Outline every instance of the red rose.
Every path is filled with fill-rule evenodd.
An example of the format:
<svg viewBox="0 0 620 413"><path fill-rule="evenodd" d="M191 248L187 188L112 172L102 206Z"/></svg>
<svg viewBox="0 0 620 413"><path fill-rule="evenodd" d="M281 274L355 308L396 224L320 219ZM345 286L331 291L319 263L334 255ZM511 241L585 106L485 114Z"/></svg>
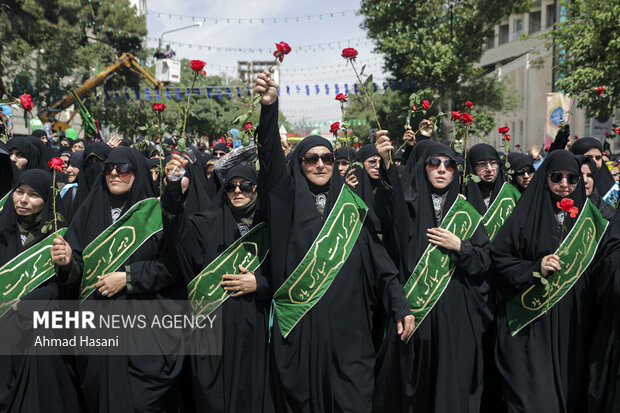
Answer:
<svg viewBox="0 0 620 413"><path fill-rule="evenodd" d="M153 103L153 109L157 112L163 112L166 108L165 104L161 103Z"/></svg>
<svg viewBox="0 0 620 413"><path fill-rule="evenodd" d="M280 43L276 43L277 51L281 53L282 55L286 55L290 53L291 52L291 48L286 42L282 41Z"/></svg>
<svg viewBox="0 0 620 413"><path fill-rule="evenodd" d="M504 137L506 141L510 142L511 140L511 136L509 134L505 134Z"/></svg>
<svg viewBox="0 0 620 413"><path fill-rule="evenodd" d="M22 107L25 111L29 112L33 109L33 105L32 98L30 94L23 94L18 98Z"/></svg>
<svg viewBox="0 0 620 413"><path fill-rule="evenodd" d="M251 122L248 122L244 123L244 124L242 128L243 131L248 130L250 130L254 128L253 124Z"/></svg>
<svg viewBox="0 0 620 413"><path fill-rule="evenodd" d="M604 134L607 136L609 135L609 132L607 131L606 130Z"/></svg>
<svg viewBox="0 0 620 413"><path fill-rule="evenodd" d="M358 52L356 49L352 48L346 48L342 50L342 52L341 56L346 59L355 60L358 54Z"/></svg>
<svg viewBox="0 0 620 413"><path fill-rule="evenodd" d="M334 136L337 136L339 128L340 128L340 123L338 122L336 122L332 124L330 128L330 133L334 134Z"/></svg>
<svg viewBox="0 0 620 413"><path fill-rule="evenodd" d="M604 92L604 88L603 86L599 86L598 88L597 86L597 91L598 95L602 95Z"/></svg>
<svg viewBox="0 0 620 413"><path fill-rule="evenodd" d="M473 120L473 116L466 112L465 112L463 113L462 114L460 120L467 125L471 124Z"/></svg>
<svg viewBox="0 0 620 413"><path fill-rule="evenodd" d="M231 142L227 142L226 145L228 147L233 147L233 143Z"/></svg>
<svg viewBox="0 0 620 413"><path fill-rule="evenodd" d="M461 117L462 116L461 111L452 111L452 114L451 119L454 121L459 120Z"/></svg>
<svg viewBox="0 0 620 413"><path fill-rule="evenodd" d="M341 101L343 102L347 102L348 98L348 94L338 93L335 98L335 100Z"/></svg>
<svg viewBox="0 0 620 413"><path fill-rule="evenodd" d="M206 64L207 63L201 60L191 60L190 62L190 66L192 70L198 73L202 71L202 70Z"/></svg>
<svg viewBox="0 0 620 413"><path fill-rule="evenodd" d="M291 52L291 48L286 42L282 41L282 42L276 44L277 49L273 54L281 63L283 60L284 55L286 55Z"/></svg>
<svg viewBox="0 0 620 413"><path fill-rule="evenodd" d="M515 146L516 148L520 148L521 147L520 144L516 144Z"/></svg>
<svg viewBox="0 0 620 413"><path fill-rule="evenodd" d="M52 170L62 172L65 165L64 161L60 158L56 157L51 159L52 160L48 162L48 167Z"/></svg>
<svg viewBox="0 0 620 413"><path fill-rule="evenodd" d="M578 138L578 136L576 135L574 135L574 139L577 140Z"/></svg>
<svg viewBox="0 0 620 413"><path fill-rule="evenodd" d="M505 134L510 130L509 127L505 126L503 127L498 128L498 132L501 134Z"/></svg>
<svg viewBox="0 0 620 413"><path fill-rule="evenodd" d="M424 110L428 110L430 107L431 106L429 101L425 100L423 100L422 105L422 106Z"/></svg>
<svg viewBox="0 0 620 413"><path fill-rule="evenodd" d="M467 106L465 107L472 108L474 106L473 102L469 101L466 101L465 105Z"/></svg>
<svg viewBox="0 0 620 413"><path fill-rule="evenodd" d="M562 198L561 201L556 203L557 207L562 210L567 212L571 211L569 210L574 207L574 202L572 199L568 198Z"/></svg>
<svg viewBox="0 0 620 413"><path fill-rule="evenodd" d="M570 217L573 218L577 217L579 211L577 207L572 207L569 212L570 213Z"/></svg>
<svg viewBox="0 0 620 413"><path fill-rule="evenodd" d="M416 105L412 105L412 111L414 111L414 113L417 109Z"/></svg>

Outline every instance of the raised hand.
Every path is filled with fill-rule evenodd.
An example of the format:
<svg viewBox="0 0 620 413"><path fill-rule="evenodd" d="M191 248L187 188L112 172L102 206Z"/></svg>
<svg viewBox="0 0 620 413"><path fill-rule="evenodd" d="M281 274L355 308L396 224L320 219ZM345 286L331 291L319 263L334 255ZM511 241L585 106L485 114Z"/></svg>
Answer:
<svg viewBox="0 0 620 413"><path fill-rule="evenodd" d="M58 235L53 241L51 249L51 257L55 264L60 266L64 266L68 265L71 261L72 255L72 250L69 244L62 236Z"/></svg>
<svg viewBox="0 0 620 413"><path fill-rule="evenodd" d="M392 162L390 162L391 152L393 149L390 138L387 136L388 130L379 130L376 135L377 139L375 144L376 148L384 163L388 170Z"/></svg>
<svg viewBox="0 0 620 413"><path fill-rule="evenodd" d="M278 90L278 85L275 81L271 79L271 74L268 70L264 70L263 72L258 75L253 92L255 94L259 93L262 94L261 103L265 105L271 105L277 100L278 96L277 92Z"/></svg>

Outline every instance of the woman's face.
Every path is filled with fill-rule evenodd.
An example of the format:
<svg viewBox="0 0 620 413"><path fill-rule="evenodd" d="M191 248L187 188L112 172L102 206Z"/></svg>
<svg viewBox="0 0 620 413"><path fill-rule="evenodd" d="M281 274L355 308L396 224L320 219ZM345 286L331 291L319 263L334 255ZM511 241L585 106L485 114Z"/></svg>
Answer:
<svg viewBox="0 0 620 413"><path fill-rule="evenodd" d="M29 185L25 184L21 184L13 193L13 201L16 214L22 216L26 216L39 213L43 209L44 201L42 197Z"/></svg>
<svg viewBox="0 0 620 413"><path fill-rule="evenodd" d="M226 183L225 186L226 193L231 203L236 207L240 207L249 203L256 193L256 186L250 182L241 177L234 177Z"/></svg>
<svg viewBox="0 0 620 413"><path fill-rule="evenodd" d="M15 148L10 150L10 158L11 160L16 166L19 170L23 170L28 163L28 159L17 149Z"/></svg>
<svg viewBox="0 0 620 413"><path fill-rule="evenodd" d="M71 183L75 182L76 179L79 172L79 168L70 163L69 162L66 168L66 173L68 178L68 182Z"/></svg>
<svg viewBox="0 0 620 413"><path fill-rule="evenodd" d="M364 166L366 171L371 179L375 180L379 178L379 173L380 159L381 159L379 155L373 155L364 161Z"/></svg>
<svg viewBox="0 0 620 413"><path fill-rule="evenodd" d="M321 145L317 145L308 150L303 156L301 162L301 169L307 179L313 184L317 186L323 186L329 183L333 172L334 156L329 149Z"/></svg>
<svg viewBox="0 0 620 413"><path fill-rule="evenodd" d="M573 171L567 170L559 170L548 174L547 177L547 183L551 191L555 194L561 197L565 197L571 194L575 189L577 185L580 175ZM577 178L577 182L573 181ZM558 182L553 182L555 180ZM570 182L574 182L574 184Z"/></svg>
<svg viewBox="0 0 620 413"><path fill-rule="evenodd" d="M590 196L593 190L594 186L594 181L592 173L588 164L583 164L581 167L582 179L583 177L586 192L586 196Z"/></svg>
<svg viewBox="0 0 620 413"><path fill-rule="evenodd" d="M109 191L114 195L121 195L127 193L131 188L135 179L135 175L129 164L108 164L104 166L104 174Z"/></svg>
<svg viewBox="0 0 620 413"><path fill-rule="evenodd" d="M600 150L596 148L591 148L583 155L590 157L595 160L595 162L597 166L597 168L601 168L603 160L602 154Z"/></svg>
<svg viewBox="0 0 620 413"><path fill-rule="evenodd" d="M534 168L531 166L527 166L515 172L515 178L517 183L523 188L527 188L533 177L535 172Z"/></svg>
<svg viewBox="0 0 620 413"><path fill-rule="evenodd" d="M445 155L437 155L427 159L426 164L426 172L429 180L432 186L437 189L444 189L450 184L454 176L456 163L449 157ZM436 161L437 158L439 162ZM448 167L446 164L448 162Z"/></svg>
<svg viewBox="0 0 620 413"><path fill-rule="evenodd" d="M72 152L75 152L86 149L85 148L84 145L82 142L75 142L71 148Z"/></svg>

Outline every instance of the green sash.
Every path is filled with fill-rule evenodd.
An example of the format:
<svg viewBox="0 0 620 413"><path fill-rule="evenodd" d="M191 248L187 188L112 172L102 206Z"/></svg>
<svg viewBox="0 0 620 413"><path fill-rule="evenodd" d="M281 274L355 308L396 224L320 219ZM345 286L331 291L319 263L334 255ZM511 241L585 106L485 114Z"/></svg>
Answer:
<svg viewBox="0 0 620 413"><path fill-rule="evenodd" d="M98 281L97 277L115 271L148 239L162 229L162 215L159 202L156 198L148 198L135 204L121 217L92 241L83 251L84 271L81 286L80 300L84 300L95 290L94 286Z"/></svg>
<svg viewBox="0 0 620 413"><path fill-rule="evenodd" d="M232 244L194 278L187 286L188 297L191 302L193 313L197 316L203 314L207 317L231 295L221 286L223 274L235 274L239 272L239 264L253 272L259 267L269 252L269 243L267 227L264 223L260 223L247 233Z"/></svg>
<svg viewBox="0 0 620 413"><path fill-rule="evenodd" d="M562 265L562 271L556 271L548 278L551 288L547 293L543 284L538 282L511 299L506 304L506 314L511 333L514 336L522 329L539 317L561 300L577 281L590 264L594 257L600 242L609 222L602 217L597 207L588 198L577 220L569 233L555 253L560 257Z"/></svg>
<svg viewBox="0 0 620 413"><path fill-rule="evenodd" d="M335 204L317 237L298 266L277 291L274 295L275 308L282 335L286 338L290 332L301 319L321 298L331 284L350 254L361 230L368 208L362 200L344 184Z"/></svg>
<svg viewBox="0 0 620 413"><path fill-rule="evenodd" d="M0 318L11 308L11 306L16 302L54 275L54 262L52 261L50 252L53 241L57 233L53 233L21 253L0 268ZM66 228L62 228L58 232L59 235L64 235Z"/></svg>
<svg viewBox="0 0 620 413"><path fill-rule="evenodd" d="M520 192L512 185L509 183L505 182L502 187L496 198L482 218L482 221L489 235L490 240L493 241L499 230L514 209L517 202L521 196Z"/></svg>
<svg viewBox="0 0 620 413"><path fill-rule="evenodd" d="M430 243L427 247L404 287L404 291L415 319L414 331L418 328L445 290L449 282L455 267L446 250ZM443 220L440 227L449 231L462 240L468 240L476 230L482 218L475 208L461 197L458 196Z"/></svg>
<svg viewBox="0 0 620 413"><path fill-rule="evenodd" d="M0 198L0 210L1 212L11 192L10 190L1 200Z"/></svg>

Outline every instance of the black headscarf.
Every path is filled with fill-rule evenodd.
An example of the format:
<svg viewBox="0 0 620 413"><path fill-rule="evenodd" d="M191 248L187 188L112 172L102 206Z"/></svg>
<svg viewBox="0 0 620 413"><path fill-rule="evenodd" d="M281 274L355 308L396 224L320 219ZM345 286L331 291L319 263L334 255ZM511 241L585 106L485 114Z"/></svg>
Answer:
<svg viewBox="0 0 620 413"><path fill-rule="evenodd" d="M318 212L309 184L301 168L301 159L303 155L315 146L324 146L330 151L334 151L331 143L323 137L316 135L312 135L305 138L298 144L293 153L293 157L288 165L288 169L294 189L294 199L281 199L277 205L272 197L270 207L272 211L276 210L281 219L277 224L272 226L271 245L272 262L274 267L273 273L278 275L291 274L305 255L319 233L324 221L329 214L340 192L343 182L338 173L333 173L330 182L322 188L314 188L315 193L327 193L327 198L323 216Z"/></svg>
<svg viewBox="0 0 620 413"><path fill-rule="evenodd" d="M188 152L195 154L195 162L192 164L188 163L185 168L186 170L186 175L190 181L186 193L185 210L190 214L196 213L203 210L208 207L212 199L209 195L207 188L208 184L205 174L206 163L199 152L188 150ZM216 193L220 186L213 182L212 185ZM215 181L217 177L214 171L211 178Z"/></svg>
<svg viewBox="0 0 620 413"><path fill-rule="evenodd" d="M46 169L47 167L43 157L40 154L40 149L35 144L33 140L37 138L25 137L18 137L10 140L7 145L8 152L9 151L16 149L29 161L24 167L23 171L34 169ZM38 140L42 146L44 150L44 143Z"/></svg>
<svg viewBox="0 0 620 413"><path fill-rule="evenodd" d="M583 155L591 149L598 149L602 155L603 151L601 142L597 139L590 137L584 137L575 141L571 147L571 152L576 155ZM609 190L615 183L615 181L609 170L603 162L602 166L598 169L596 187L600 195L602 196L606 195Z"/></svg>
<svg viewBox="0 0 620 413"><path fill-rule="evenodd" d="M596 185L597 181L598 173L595 160L588 156L580 155L576 155L576 157L579 162L581 166L586 165L588 166L591 174L594 181L593 188L589 198L597 207L605 219L609 220L616 214L616 209L611 205L604 201L601 197L599 193Z"/></svg>
<svg viewBox="0 0 620 413"><path fill-rule="evenodd" d="M77 151L72 153L69 160L69 164L70 164L76 167L81 170L83 165L83 159L84 151Z"/></svg>
<svg viewBox="0 0 620 413"><path fill-rule="evenodd" d="M4 264L21 252L50 234L41 232L41 227L53 218L52 198L53 196L51 188L52 184L52 177L48 172L41 170L35 169L23 172L18 178L8 198L0 215L0 255L1 261L0 265ZM12 198L14 190L23 184L30 185L41 197L45 203L37 226L30 231L36 238L27 245L22 246L19 231L18 224L19 216L16 212ZM59 228L64 226L64 221L58 221Z"/></svg>
<svg viewBox="0 0 620 413"><path fill-rule="evenodd" d="M212 150L212 153L216 151L222 151L226 153L228 153L230 150L226 143L222 142L215 144Z"/></svg>
<svg viewBox="0 0 620 413"><path fill-rule="evenodd" d="M345 147L341 147L337 149L336 149L334 153L335 159L346 159L351 162L355 160L356 158L356 154L354 150L350 148Z"/></svg>
<svg viewBox="0 0 620 413"><path fill-rule="evenodd" d="M423 157L427 149L435 144L435 141L429 139L425 139L418 142L413 148L407 159L407 162L405 166L402 170L402 175L401 177L403 189L405 193L405 200L410 203L414 198L415 187L414 176L417 162Z"/></svg>
<svg viewBox="0 0 620 413"><path fill-rule="evenodd" d="M516 172L524 168L529 167L534 168L533 163L533 159L529 156L525 154L516 152L512 152L506 157L510 165L510 168L513 172L511 178L509 178L510 183L514 185L521 193L526 188L524 188L519 185L516 178Z"/></svg>
<svg viewBox="0 0 620 413"><path fill-rule="evenodd" d="M0 199L6 195L10 191L14 184L15 177L17 177L16 168L10 159L8 149L4 143L0 141Z"/></svg>
<svg viewBox="0 0 620 413"><path fill-rule="evenodd" d="M366 144L358 151L357 156L357 161L359 162L363 162L372 156L376 155L380 155L379 154L376 148L375 144Z"/></svg>
<svg viewBox="0 0 620 413"><path fill-rule="evenodd" d="M550 153L542 163L511 214L500 230L493 243L494 262L501 264L504 255L508 254L506 259L516 255L527 264L526 270L529 269L530 262L539 260L546 255L553 253L560 244L560 228L556 216L559 211L555 204L562 199L550 191L547 182L547 175L557 170L568 170L573 171L581 176L580 164L573 154L565 150L557 150ZM581 211L586 201L585 188L581 179L575 189L568 197L574 201L574 205ZM572 218L566 213L563 221L566 228L563 235L565 237L573 226L577 218ZM522 277L529 284L532 279L531 274L524 270Z"/></svg>
<svg viewBox="0 0 620 413"><path fill-rule="evenodd" d="M100 142L94 142L86 147L83 153L82 167L79 172L76 181L78 184L78 190L74 201L76 205L76 210L82 204L101 175L101 166L97 163L88 163L88 159L93 156L94 156L104 162L107 158L111 149L106 143Z"/></svg>
<svg viewBox="0 0 620 413"><path fill-rule="evenodd" d="M446 215L459 193L459 186L458 170L454 171L453 179L447 187L441 190L435 189L427 177L425 161L430 157L442 155L455 159L456 154L450 147L430 140L424 140L429 143L423 146L427 149L422 153L418 153L413 172L413 181L416 188L413 199L405 199L409 208L409 239L415 239L420 236L424 238L423 242L413 243L414 247L408 250L407 261L404 265L410 275L428 245L428 239L424 236L429 228L437 227L437 225L432 196L433 192L440 195L446 194L442 209L442 218ZM412 244L403 240L402 245Z"/></svg>
<svg viewBox="0 0 620 413"><path fill-rule="evenodd" d="M80 138L75 140L74 140L71 146L72 147L79 142L80 143L82 143L84 147L84 151L88 146L86 140Z"/></svg>
<svg viewBox="0 0 620 413"><path fill-rule="evenodd" d="M477 183L472 180L465 188L465 194L467 201L471 203L482 216L487 211L487 207L484 201L485 194L490 195L491 204L498 194L505 180L502 164L498 152L490 145L484 143L480 143L471 147L468 153L466 174L475 174L474 169L474 165L478 162L487 159L498 161L498 169L496 178L492 183L488 183L482 180Z"/></svg>
<svg viewBox="0 0 620 413"><path fill-rule="evenodd" d="M104 175L100 173L87 197L74 216L67 234L67 240L73 246L72 240L77 241L76 245L86 246L108 227L112 224L111 208L113 195L109 192ZM146 161L139 151L126 147L112 148L103 165L129 163L134 171L134 182L129 192L125 195L121 215L123 214L136 203L144 199L155 196L154 185Z"/></svg>

